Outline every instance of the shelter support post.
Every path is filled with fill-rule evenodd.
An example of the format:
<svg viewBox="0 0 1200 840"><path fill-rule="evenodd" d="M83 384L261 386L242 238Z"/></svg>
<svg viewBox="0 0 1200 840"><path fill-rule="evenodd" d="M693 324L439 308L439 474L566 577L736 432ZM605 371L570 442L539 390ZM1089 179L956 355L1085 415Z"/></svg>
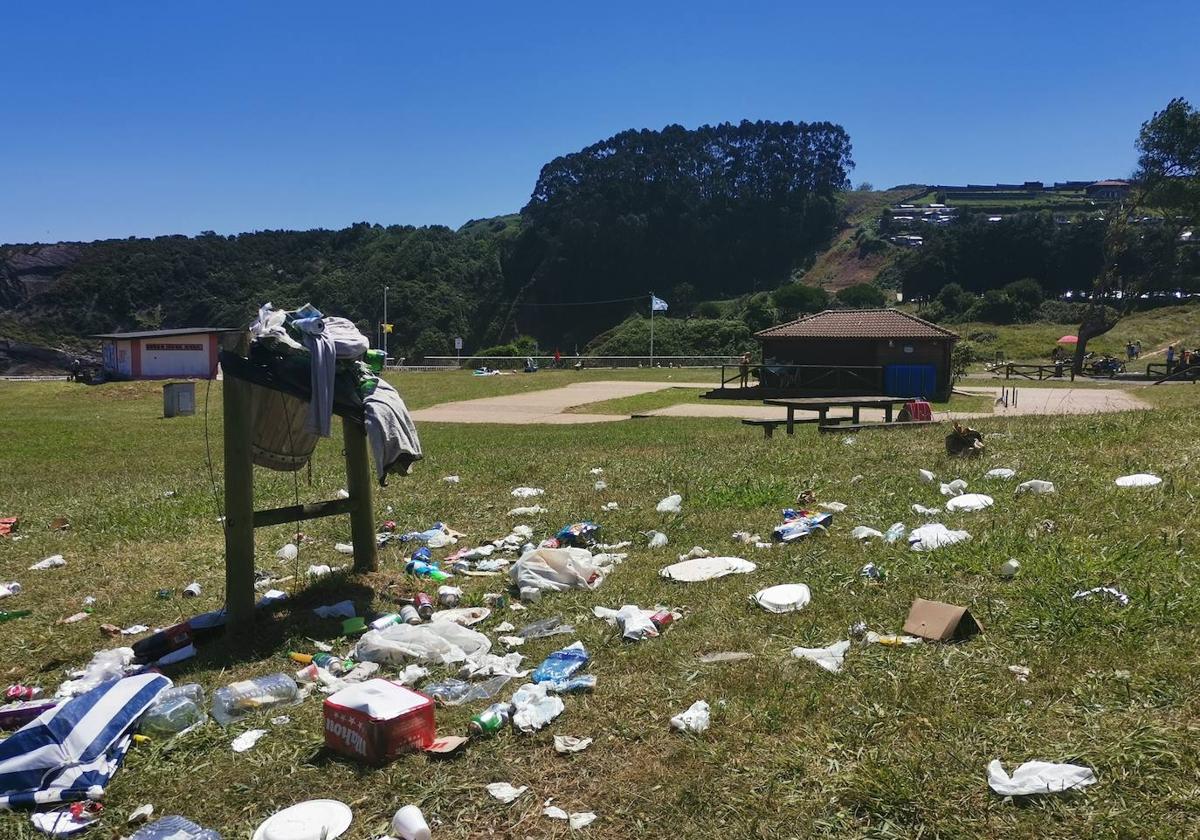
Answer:
<svg viewBox="0 0 1200 840"><path fill-rule="evenodd" d="M227 634L245 639L252 631L254 618L254 538L253 471L251 444L251 385L243 380L227 377L223 382L225 538Z"/></svg>
<svg viewBox="0 0 1200 840"><path fill-rule="evenodd" d="M352 506L350 511L352 543L354 550L354 572L359 573L372 572L377 569L377 549L373 515L372 482L366 433L363 427L343 417L342 421L348 491Z"/></svg>

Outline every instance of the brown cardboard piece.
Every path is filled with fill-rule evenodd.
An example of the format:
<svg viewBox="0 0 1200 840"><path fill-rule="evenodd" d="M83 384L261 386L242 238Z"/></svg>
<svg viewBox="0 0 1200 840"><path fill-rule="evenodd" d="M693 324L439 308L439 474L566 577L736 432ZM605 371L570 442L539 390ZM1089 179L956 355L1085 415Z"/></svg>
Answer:
<svg viewBox="0 0 1200 840"><path fill-rule="evenodd" d="M962 641L982 631L982 627L976 621L967 608L941 602L917 599L913 603L903 629L903 633L934 641Z"/></svg>

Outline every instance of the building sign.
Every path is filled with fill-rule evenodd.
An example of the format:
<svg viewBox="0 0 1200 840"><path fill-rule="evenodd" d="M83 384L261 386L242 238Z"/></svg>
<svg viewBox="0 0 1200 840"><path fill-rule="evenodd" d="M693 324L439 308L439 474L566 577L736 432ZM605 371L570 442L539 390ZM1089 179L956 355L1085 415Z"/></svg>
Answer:
<svg viewBox="0 0 1200 840"><path fill-rule="evenodd" d="M146 352L161 351L182 351L193 352L202 351L206 348L203 344L195 343L189 343L185 344L179 343L146 343L145 348Z"/></svg>

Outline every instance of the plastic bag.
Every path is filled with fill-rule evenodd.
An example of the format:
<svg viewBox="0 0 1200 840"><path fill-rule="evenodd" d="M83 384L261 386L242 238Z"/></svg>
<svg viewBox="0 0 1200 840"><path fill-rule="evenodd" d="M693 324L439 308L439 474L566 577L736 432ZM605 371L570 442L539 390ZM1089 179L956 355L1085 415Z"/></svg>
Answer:
<svg viewBox="0 0 1200 840"><path fill-rule="evenodd" d="M656 504L656 512L661 513L681 513L682 496L678 494L673 494L661 500Z"/></svg>
<svg viewBox="0 0 1200 840"><path fill-rule="evenodd" d="M942 483L939 487L940 493L944 496L957 496L962 494L967 488L967 483L961 479L956 479L948 483Z"/></svg>
<svg viewBox="0 0 1200 840"><path fill-rule="evenodd" d="M701 734L709 728L711 718L709 705L705 700L695 701L686 711L674 716L670 720L671 727L682 732L693 734Z"/></svg>
<svg viewBox="0 0 1200 840"><path fill-rule="evenodd" d="M587 665L590 658L582 642L577 641L567 647L551 653L533 672L532 682L536 683L551 682L557 682L565 680Z"/></svg>
<svg viewBox="0 0 1200 840"><path fill-rule="evenodd" d="M1087 767L1066 763L1055 763L1040 761L1028 761L1017 767L1010 776L1004 770L1000 760L994 760L987 765L988 784L993 791L1003 796L1016 796L1064 792L1094 784L1097 780L1094 771Z"/></svg>
<svg viewBox="0 0 1200 840"><path fill-rule="evenodd" d="M633 641L639 641L646 638L659 636L658 630L650 618L656 611L642 609L635 605L623 605L620 609L614 610L599 606L593 607L593 614L597 617L605 620L621 629L623 638Z"/></svg>
<svg viewBox="0 0 1200 840"><path fill-rule="evenodd" d="M908 539L912 550L920 552L928 551L947 546L971 539L971 535L963 530L951 530L939 523L930 523L919 527L911 531Z"/></svg>
<svg viewBox="0 0 1200 840"><path fill-rule="evenodd" d="M526 684L520 687L514 694L511 700L513 708L512 720L514 728L527 733L539 730L562 713L565 707L561 698L549 695L549 687L545 685Z"/></svg>
<svg viewBox="0 0 1200 840"><path fill-rule="evenodd" d="M1161 478L1152 474L1139 473L1120 477L1115 480L1116 486L1125 488L1134 487L1145 487L1156 486L1162 482Z"/></svg>
<svg viewBox="0 0 1200 840"><path fill-rule="evenodd" d="M472 683L457 679L449 679L426 685L420 690L443 706L456 706L466 703L493 699L513 678L507 675L499 675L482 682Z"/></svg>
<svg viewBox="0 0 1200 840"><path fill-rule="evenodd" d="M518 653L511 653L501 656L489 653L477 653L470 656L460 669L458 676L463 679L475 679L503 675L511 678L527 676L529 670L518 670L524 657Z"/></svg>
<svg viewBox="0 0 1200 840"><path fill-rule="evenodd" d="M883 537L883 533L875 529L865 526L860 525L852 529L850 536L857 540L869 540Z"/></svg>
<svg viewBox="0 0 1200 840"><path fill-rule="evenodd" d="M474 654L488 652L492 646L488 637L452 621L440 621L422 625L396 624L381 630L368 631L360 638L352 654L356 660L403 666L408 660L445 664L462 662Z"/></svg>
<svg viewBox="0 0 1200 840"><path fill-rule="evenodd" d="M515 634L522 639L537 639L562 634L575 634L575 628L563 620L562 616L555 616L525 625Z"/></svg>
<svg viewBox="0 0 1200 840"><path fill-rule="evenodd" d="M1038 494L1049 494L1057 492L1055 486L1052 482L1034 479L1019 484L1015 489L1015 494L1029 493Z"/></svg>
<svg viewBox="0 0 1200 840"><path fill-rule="evenodd" d="M799 647L793 648L791 652L793 657L810 660L829 672L837 673L842 670L846 653L850 646L850 640L842 640L821 648L807 648Z"/></svg>
<svg viewBox="0 0 1200 840"><path fill-rule="evenodd" d="M592 563L592 556L587 550L578 548L540 548L525 553L510 569L511 580L518 590L529 587L560 592L572 589L595 589L602 583L605 571Z"/></svg>
<svg viewBox="0 0 1200 840"><path fill-rule="evenodd" d="M127 666L130 666L134 658L134 651L129 646L96 652L92 659L82 671L75 674L73 679L63 682L54 695L59 698L67 698L81 695L102 684L123 677Z"/></svg>

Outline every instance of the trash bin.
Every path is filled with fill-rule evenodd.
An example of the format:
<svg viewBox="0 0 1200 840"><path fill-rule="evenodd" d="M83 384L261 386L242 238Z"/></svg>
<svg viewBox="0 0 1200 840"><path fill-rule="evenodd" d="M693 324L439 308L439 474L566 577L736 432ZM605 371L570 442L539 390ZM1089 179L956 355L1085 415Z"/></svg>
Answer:
<svg viewBox="0 0 1200 840"><path fill-rule="evenodd" d="M191 382L176 382L163 384L164 417L168 418L183 415L195 415L195 384Z"/></svg>

